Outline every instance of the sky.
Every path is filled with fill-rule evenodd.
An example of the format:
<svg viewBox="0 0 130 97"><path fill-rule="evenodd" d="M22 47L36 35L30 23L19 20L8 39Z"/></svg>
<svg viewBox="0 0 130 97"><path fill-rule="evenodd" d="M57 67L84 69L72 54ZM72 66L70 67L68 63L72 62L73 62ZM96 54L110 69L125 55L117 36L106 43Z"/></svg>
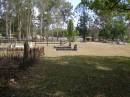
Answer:
<svg viewBox="0 0 130 97"><path fill-rule="evenodd" d="M74 8L79 4L81 0L67 0L73 5L73 9Z"/></svg>
<svg viewBox="0 0 130 97"><path fill-rule="evenodd" d="M66 0L68 1L73 5L73 9L75 9L75 7L79 4L81 0ZM74 26L76 26L78 21L78 19L74 19ZM35 15L36 13L38 15L39 14L37 9L35 9L36 11Z"/></svg>
<svg viewBox="0 0 130 97"><path fill-rule="evenodd" d="M73 5L73 9L79 4L81 0L66 0L68 1ZM37 11L36 14L38 14ZM36 10L36 9L35 8L35 10Z"/></svg>
<svg viewBox="0 0 130 97"><path fill-rule="evenodd" d="M73 9L75 9L75 7L79 4L81 0L66 0L68 1L73 5ZM75 18L74 21L74 25L76 28L78 20L78 19Z"/></svg>

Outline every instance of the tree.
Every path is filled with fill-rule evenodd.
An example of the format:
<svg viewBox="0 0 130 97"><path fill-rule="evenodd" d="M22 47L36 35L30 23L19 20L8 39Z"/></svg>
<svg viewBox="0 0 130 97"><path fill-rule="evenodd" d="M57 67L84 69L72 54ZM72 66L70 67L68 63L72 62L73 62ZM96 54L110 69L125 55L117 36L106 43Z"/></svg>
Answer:
<svg viewBox="0 0 130 97"><path fill-rule="evenodd" d="M0 22L3 24L0 30L7 33L5 33L5 34L8 39L9 37L12 33L15 34L19 41L20 40L23 38L29 39L32 34L35 26L35 31L39 31L39 28L38 28L40 25L40 29L41 35L44 35L48 36L48 30L50 30L52 25L54 25L60 28L62 23L67 21L67 20L71 14L72 8L71 4L68 1L64 0L55 0L57 1L51 0L0 0ZM36 17L34 11L39 11L39 16ZM5 28L5 30L2 29ZM55 14L55 18L54 16ZM52 21L53 19L53 23ZM66 10L63 10L64 9ZM47 33L44 33L45 32Z"/></svg>
<svg viewBox="0 0 130 97"><path fill-rule="evenodd" d="M128 10L129 9L128 6L129 0L91 0L91 3L90 7L96 11L98 12L101 11L112 11L117 10L117 9L121 11L122 10Z"/></svg>
<svg viewBox="0 0 130 97"><path fill-rule="evenodd" d="M87 41L86 40L87 30L88 32L87 28L88 30L87 26L88 20L89 22L88 14L84 12L83 13L82 17L81 15L79 21L79 22L77 26L77 28L80 34L83 38L83 42Z"/></svg>
<svg viewBox="0 0 130 97"><path fill-rule="evenodd" d="M23 8L21 0L13 0L13 4L15 7L15 9L14 10L16 15L14 19L14 26L17 27L13 30L16 32L19 32L14 34L19 34L17 36L19 41L20 39L21 41L22 31L21 33L22 27L22 17L23 9L22 11Z"/></svg>
<svg viewBox="0 0 130 97"><path fill-rule="evenodd" d="M103 14L107 14L109 16L107 18L113 14L113 15L120 16L121 15L127 17L127 18L129 21L128 28L130 28L130 16L129 18L130 14L129 12L130 8L129 5L130 7L130 0L95 0L91 2L90 6L98 15L103 16L105 15ZM130 29L128 29L129 31L128 36L130 40Z"/></svg>
<svg viewBox="0 0 130 97"><path fill-rule="evenodd" d="M73 7L70 2L62 2L62 6L63 5L60 9L62 18L63 18L63 26L65 22L66 24L68 21L69 16L71 19L72 14L73 15L72 11Z"/></svg>
<svg viewBox="0 0 130 97"><path fill-rule="evenodd" d="M90 24L89 22L91 21L91 15L89 15L89 11L91 11L89 7L90 0L81 0L81 1L77 6L75 9L75 12L78 13L79 17L78 24L77 25L77 29L82 37L83 37L83 42L87 41L86 40L86 37L88 34L89 23Z"/></svg>
<svg viewBox="0 0 130 97"><path fill-rule="evenodd" d="M72 38L74 34L74 25L72 20L69 20L67 30L68 31L68 35L69 45L71 45Z"/></svg>
<svg viewBox="0 0 130 97"><path fill-rule="evenodd" d="M99 35L100 39L104 39L107 40L111 39L112 35L111 37L112 25L111 23L106 23L108 24L103 25L99 32Z"/></svg>
<svg viewBox="0 0 130 97"><path fill-rule="evenodd" d="M40 22L39 21L40 25L40 35L43 36L44 36L45 32L44 34L45 27L44 23L45 24L49 24L44 22L49 21L49 17L48 19L49 15L49 7L50 1L46 0L39 0L36 2L36 6L39 10L39 14L40 12L39 17L40 18L38 18ZM47 26L48 26L49 25L47 25Z"/></svg>
<svg viewBox="0 0 130 97"><path fill-rule="evenodd" d="M113 41L115 39L119 39L123 41L126 39L128 34L127 33L128 29L127 31L127 27L124 21L120 20L114 20L112 27L112 31L111 32Z"/></svg>
<svg viewBox="0 0 130 97"><path fill-rule="evenodd" d="M9 39L9 33L10 29L9 25L10 21L9 14L10 16L10 3L12 3L8 0L6 0L5 3L5 7L6 13L5 11L6 15L6 38Z"/></svg>
<svg viewBox="0 0 130 97"><path fill-rule="evenodd" d="M127 37L128 39L127 35L128 35L127 31L127 27L125 21L122 20L124 19L119 19L118 17L114 17L117 19L112 19L112 21L107 22L101 29L99 34L100 38L102 38L106 40L109 40L110 39L114 41L115 40L122 40L122 41L126 40Z"/></svg>

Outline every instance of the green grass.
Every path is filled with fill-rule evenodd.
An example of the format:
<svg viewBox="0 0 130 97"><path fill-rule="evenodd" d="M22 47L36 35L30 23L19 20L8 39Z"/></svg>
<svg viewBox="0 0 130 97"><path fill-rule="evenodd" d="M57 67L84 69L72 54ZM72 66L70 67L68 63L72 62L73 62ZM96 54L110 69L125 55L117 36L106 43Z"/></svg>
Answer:
<svg viewBox="0 0 130 97"><path fill-rule="evenodd" d="M4 87L0 88L0 96L5 97L12 97L12 95L16 97L130 97L130 58L124 57L101 57L81 56L65 56L67 57L51 58L45 58L43 59L37 64L25 71L21 71L16 74L17 84L17 88L12 88ZM2 80L1 83L2 85Z"/></svg>

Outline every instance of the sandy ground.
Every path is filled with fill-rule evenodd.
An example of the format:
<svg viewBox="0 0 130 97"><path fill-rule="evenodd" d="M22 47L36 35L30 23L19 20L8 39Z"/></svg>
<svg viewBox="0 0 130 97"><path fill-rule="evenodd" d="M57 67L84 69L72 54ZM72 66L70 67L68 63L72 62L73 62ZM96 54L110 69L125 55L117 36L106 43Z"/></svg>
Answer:
<svg viewBox="0 0 130 97"><path fill-rule="evenodd" d="M53 47L58 45L54 45L50 44L49 46L45 45L44 44L45 50L45 56L50 57L64 56L68 56L83 55L98 56L123 56L130 57L130 44L124 45L120 45L108 43L91 42L81 43L83 42L81 42L77 42L73 43L72 42L72 47L75 44L77 44L78 48L78 50L76 51L55 51L57 50ZM40 44L39 46L41 46Z"/></svg>
<svg viewBox="0 0 130 97"><path fill-rule="evenodd" d="M123 56L130 57L130 44L124 45L119 45L110 43L106 43L92 42L85 42L87 43L79 42L75 42L71 44L73 45L72 46L73 48L74 44L77 44L78 48L78 50L76 51L64 51L66 50L56 51L57 50L53 47L56 46L60 45L58 44L49 44L47 47L47 44L41 44L41 43L36 45L36 46L41 47L39 46L44 46L45 48L45 56L47 57L51 57L66 56L70 56L81 55L96 56ZM7 47L10 45L8 44L1 44L0 47ZM34 42L33 45L35 45L35 44ZM67 45L69 44L64 44Z"/></svg>

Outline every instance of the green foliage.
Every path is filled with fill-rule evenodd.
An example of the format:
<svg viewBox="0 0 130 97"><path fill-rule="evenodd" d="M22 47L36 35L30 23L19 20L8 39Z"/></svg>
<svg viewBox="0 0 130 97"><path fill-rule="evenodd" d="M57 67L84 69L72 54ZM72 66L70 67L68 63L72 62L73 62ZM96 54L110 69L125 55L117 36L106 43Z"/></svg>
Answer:
<svg viewBox="0 0 130 97"><path fill-rule="evenodd" d="M114 21L111 34L112 34L112 39L118 39L122 40L127 39L128 32L126 31L128 31L127 28L126 24L122 21Z"/></svg>
<svg viewBox="0 0 130 97"><path fill-rule="evenodd" d="M88 36L88 27L89 23L87 22L90 22L92 20L91 16L93 15L89 15L89 11L93 11L90 9L91 0L81 0L81 1L77 6L75 9L76 13L78 13L79 18L77 26L77 30L78 30L80 35L83 37L83 41L85 42L86 40L86 36Z"/></svg>
<svg viewBox="0 0 130 97"><path fill-rule="evenodd" d="M15 31L15 34L18 38L23 37L25 38L26 35L26 39L29 36L36 35L39 31L41 34L42 35L49 34L50 26L55 24L56 26L60 26L59 25L61 22L66 23L68 19L72 14L72 11L71 13L73 6L68 1L64 0L55 0L57 1L51 0L5 0L1 0L0 3L0 12L1 10L0 17L1 17L0 22L0 32L8 32L4 34L8 34L11 31L13 35ZM36 15L36 10L39 11L39 14ZM10 21L11 23L11 28L10 25ZM59 28L61 28L60 27L56 27ZM7 20L8 22L5 21ZM39 30L40 27L40 32ZM7 7L8 5L8 9ZM35 32L34 30L35 28ZM3 10L5 11L2 11ZM6 31L7 30L9 31Z"/></svg>
<svg viewBox="0 0 130 97"><path fill-rule="evenodd" d="M6 33L4 32L0 32L0 36L3 37L7 36L6 35Z"/></svg>
<svg viewBox="0 0 130 97"><path fill-rule="evenodd" d="M115 19L112 23L108 23L103 26L103 27L100 31L99 36L103 38L104 39L110 39L115 40L116 39L125 40L129 37L126 36L128 35L127 28L126 24L122 21L116 20Z"/></svg>
<svg viewBox="0 0 130 97"><path fill-rule="evenodd" d="M91 8L99 11L100 10L104 11L102 10L108 10L112 11L117 10L125 10L128 6L128 4L126 2L128 1L124 0L96 0L92 1L90 6Z"/></svg>
<svg viewBox="0 0 130 97"><path fill-rule="evenodd" d="M63 2L63 7L60 8L61 12L61 15L63 19L63 22L67 23L68 21L68 17L71 17L73 15L72 11L73 7L70 2Z"/></svg>
<svg viewBox="0 0 130 97"><path fill-rule="evenodd" d="M2 32L6 32L5 29L5 20L4 19L0 19L0 33L5 34Z"/></svg>
<svg viewBox="0 0 130 97"><path fill-rule="evenodd" d="M53 34L53 36L58 37L56 36L60 37L67 36L67 30L65 29L58 28L53 30L52 31L50 34L50 35Z"/></svg>
<svg viewBox="0 0 130 97"><path fill-rule="evenodd" d="M103 27L99 32L99 37L103 38L104 39L110 39L111 37L111 33L112 25L108 24L104 25Z"/></svg>
<svg viewBox="0 0 130 97"><path fill-rule="evenodd" d="M74 36L78 36L79 35L79 31L78 30L74 30L74 34L73 32Z"/></svg>
<svg viewBox="0 0 130 97"><path fill-rule="evenodd" d="M85 39L88 33L87 34L88 29L87 31L88 27L87 29L87 23L89 20L88 13L87 13L84 11L80 17L79 22L77 26L77 29L82 37L83 37L83 41L85 42Z"/></svg>
<svg viewBox="0 0 130 97"><path fill-rule="evenodd" d="M91 8L95 11L98 16L100 16L100 18L102 22L102 29L100 31L99 36L105 39L109 39L116 40L114 39L126 40L128 37L128 31L127 31L128 29L124 21L123 20L125 19L119 20L121 19L117 16L124 17L122 16L127 17L128 20L130 16L128 9L129 11L129 1L123 0L95 0L91 2L90 7ZM112 19L117 18L117 20L114 20Z"/></svg>
<svg viewBox="0 0 130 97"><path fill-rule="evenodd" d="M69 20L67 29L68 33L68 37L72 37L73 35L74 27L73 20Z"/></svg>
<svg viewBox="0 0 130 97"><path fill-rule="evenodd" d="M130 43L130 39L128 39L128 43Z"/></svg>

